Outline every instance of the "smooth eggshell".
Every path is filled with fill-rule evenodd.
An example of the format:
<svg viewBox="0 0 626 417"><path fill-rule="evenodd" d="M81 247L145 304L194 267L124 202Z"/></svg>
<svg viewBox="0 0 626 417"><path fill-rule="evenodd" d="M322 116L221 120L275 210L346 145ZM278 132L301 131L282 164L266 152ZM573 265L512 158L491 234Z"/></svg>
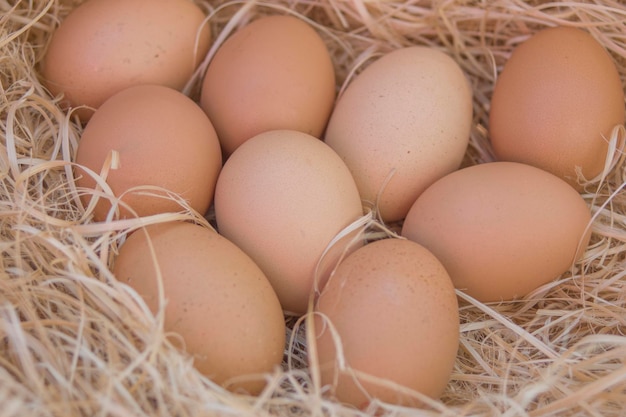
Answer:
<svg viewBox="0 0 626 417"><path fill-rule="evenodd" d="M524 296L566 272L582 255L590 239L590 210L578 192L563 180L539 168L512 162L491 162L464 168L442 178L426 190L413 205L403 224L402 235L428 248L446 267L456 287L482 302L508 300Z"/></svg>
<svg viewBox="0 0 626 417"><path fill-rule="evenodd" d="M105 179L114 195L131 207L132 211L120 206L120 217L143 216L165 212L182 210L180 204L173 199L165 198L165 192L158 190L151 191L159 196L153 197L129 191L132 187L155 186L176 194L186 200L192 208L202 214L207 211L212 201L215 185L222 161L221 152L215 130L206 115L194 101L176 90L158 85L140 85L123 90L106 101L95 113L86 126L80 139L76 157L77 186L89 189L96 188L96 180L81 168L86 167L99 174L111 152L116 151L119 157L119 166L109 171ZM101 197L93 210L94 219L100 221L106 218L111 207L109 200ZM85 205L89 204L93 193L86 193L81 196Z"/></svg>
<svg viewBox="0 0 626 417"><path fill-rule="evenodd" d="M315 327L318 362L313 362L312 366L319 365L323 385L331 385L331 392L341 401L362 408L373 398L390 403L417 406L421 404L419 398L368 380L375 378L391 381L403 387L437 399L448 384L456 357L459 341L459 316L457 298L453 285L445 269L435 256L422 246L408 240L391 238L369 243L351 254L341 262L320 296L316 308ZM340 369L337 361L341 356L345 362L346 369ZM340 342L342 357L336 347ZM367 374L368 378L359 376L358 372ZM331 329L336 332L337 340Z"/></svg>
<svg viewBox="0 0 626 417"><path fill-rule="evenodd" d="M349 242L348 236L322 259L322 254L338 233L362 216L362 207L354 181L342 160L322 141L305 133L287 130L263 132L242 144L227 160L218 178L215 195L215 214L219 232L234 242L253 258L265 273L276 291L284 309L291 313L301 314L307 310L310 296L316 281L321 289L329 271L324 265L331 267ZM322 263L316 277L316 269L318 262Z"/></svg>
<svg viewBox="0 0 626 417"><path fill-rule="evenodd" d="M586 180L592 180L604 169L608 148L608 140L614 127L625 123L624 90L615 64L605 48L584 30L567 27L556 27L539 31L515 49L498 77L492 97L489 124L489 133L496 157L500 160L522 162L542 168L566 180L573 186L577 186L577 166Z"/></svg>
<svg viewBox="0 0 626 417"><path fill-rule="evenodd" d="M335 73L329 52L322 38L308 23L293 16L275 15L261 17L237 31L223 43L208 66L202 88L201 105L214 123L225 154L229 155L242 143L253 136L268 130L286 129L300 131L320 138L327 123L335 98Z"/></svg>
<svg viewBox="0 0 626 417"><path fill-rule="evenodd" d="M115 261L113 272L118 280L127 284L139 294L154 313L164 306L164 331L177 333L184 341L184 347L194 358L195 367L216 382L233 390L244 389L251 393L258 393L266 383L258 374L271 372L282 363L285 340L285 324L278 300L265 276L255 263L236 246L212 230L192 223L175 222L152 225L134 232L123 244ZM159 288L155 260L161 273L164 299L159 298ZM154 249L154 256L149 245Z"/></svg>
<svg viewBox="0 0 626 417"><path fill-rule="evenodd" d="M468 144L472 120L472 92L468 81L458 64L448 55L433 48L414 46L395 50L383 56L364 69L348 86L338 99L328 124L324 139L343 159L353 174L363 200L376 207L384 221L391 222L403 219L411 205L423 190L435 180L459 167Z"/></svg>
<svg viewBox="0 0 626 417"><path fill-rule="evenodd" d="M76 8L65 18L53 34L45 55L42 67L43 81L54 95L63 93L65 103L72 107L85 105L96 109L109 97L125 88L139 84L158 84L181 90L188 81L210 47L211 33L208 25L204 24L205 13L190 0L88 0ZM88 120L92 113L90 109L81 109L77 112L82 120Z"/></svg>

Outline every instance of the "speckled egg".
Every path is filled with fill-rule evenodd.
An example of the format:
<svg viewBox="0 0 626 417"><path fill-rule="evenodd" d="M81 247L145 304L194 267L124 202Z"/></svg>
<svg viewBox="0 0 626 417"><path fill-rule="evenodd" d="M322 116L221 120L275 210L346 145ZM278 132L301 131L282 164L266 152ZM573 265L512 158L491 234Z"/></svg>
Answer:
<svg viewBox="0 0 626 417"><path fill-rule="evenodd" d="M455 60L441 50L420 46L395 49L370 64L350 82L338 100L325 133L325 141L342 157L355 179L362 199L370 206L376 208L383 220L389 222L401 220L422 191L438 178L459 168L467 148L472 120L472 92L467 78Z"/></svg>
<svg viewBox="0 0 626 417"><path fill-rule="evenodd" d="M542 285L548 283L567 271L584 253L590 238L591 213L585 201L577 191L562 179L546 171L529 165L512 162L491 162L467 167L443 177L428 188L416 201L409 211L402 228L402 235L428 248L444 265L457 288L482 302L506 301L525 296Z"/></svg>
<svg viewBox="0 0 626 417"><path fill-rule="evenodd" d="M195 367L206 376L232 390L244 390L255 395L266 385L262 375L274 371L282 362L285 343L285 323L277 297L264 274L252 260L230 241L204 226L185 222L170 222L150 225L131 234L121 247L115 260L113 272L117 279L133 288L142 298L154 314L164 311L164 331L180 335L184 343L180 346L193 357ZM175 337L172 342L180 345Z"/></svg>
<svg viewBox="0 0 626 417"><path fill-rule="evenodd" d="M350 234L329 248L330 244L340 233L364 214L356 185L343 161L328 145L313 136L297 131L279 130L265 132L253 137L239 146L226 162L218 178L215 194L215 215L219 232L242 248L263 270L277 293L283 307L289 313L301 314L307 311L313 291L322 287L336 261L350 245Z"/></svg>
<svg viewBox="0 0 626 417"><path fill-rule="evenodd" d="M330 393L340 401L363 409L374 399L394 404L417 406L422 404L415 392L437 399L444 391L450 379L459 344L459 314L456 294L448 273L436 257L421 245L405 239L388 238L370 243L355 251L341 262L320 296L314 313L316 355L310 354L313 369L320 370L322 385L330 387Z"/></svg>
<svg viewBox="0 0 626 417"><path fill-rule="evenodd" d="M296 130L319 138L325 128L335 100L335 73L329 52L322 38L314 28L304 20L288 15L261 16L234 33L223 43L209 64L202 87L201 105L214 123L225 155L229 155L246 140L264 131L281 129Z"/></svg>
<svg viewBox="0 0 626 417"><path fill-rule="evenodd" d="M120 91L101 105L87 124L81 136L76 156L76 184L81 190L81 199L96 221L102 221L108 218L144 216L182 210L180 199L185 200L191 208L204 215L213 200L213 195L222 160L219 142L211 122L197 104L179 91L160 85L138 85Z"/></svg>
<svg viewBox="0 0 626 417"><path fill-rule="evenodd" d="M603 46L585 30L569 27L554 27L537 32L516 48L498 76L492 98L489 122L489 134L496 157L500 160L520 162L530 164L551 172L578 188L578 169L585 180L592 180L603 171L609 150L609 138L614 127L624 124L625 116L624 91L615 62ZM616 143L618 150L624 147L624 143Z"/></svg>
<svg viewBox="0 0 626 417"><path fill-rule="evenodd" d="M76 111L82 120L87 121L93 113L93 108L97 108L109 97L125 88L139 84L160 84L179 90L183 88L208 50L211 40L210 28L204 21L206 17L204 11L190 0L88 0L77 7L63 20L51 37L41 68L43 82L54 95L63 95L63 105L70 107L89 106Z"/></svg>

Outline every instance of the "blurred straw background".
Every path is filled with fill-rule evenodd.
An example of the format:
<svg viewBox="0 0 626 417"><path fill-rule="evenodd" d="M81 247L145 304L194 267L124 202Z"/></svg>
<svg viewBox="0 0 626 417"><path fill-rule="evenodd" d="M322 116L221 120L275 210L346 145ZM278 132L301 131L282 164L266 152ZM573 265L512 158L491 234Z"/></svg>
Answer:
<svg viewBox="0 0 626 417"><path fill-rule="evenodd" d="M128 232L147 223L180 219L201 220L181 204L181 212L142 219L94 223L80 203L72 179L72 160L83 127L62 111L40 83L38 69L50 35L61 19L81 1L59 0L0 0L0 416L375 416L496 416L519 417L575 416L624 416L626 408L626 197L622 190L626 177L622 155L607 163L606 175L591 182L583 195L594 213L592 241L583 259L557 280L541 288L521 301L489 306L461 298L461 341L454 371L444 396L429 409L417 410L376 403L361 412L330 401L312 382L306 366L306 341L301 326L287 317L292 344L286 347L284 367L268 377L268 386L258 398L230 393L198 374L185 354L177 349L161 328L161 317L154 317L131 289L115 281L109 269L118 245ZM496 75L514 47L540 28L561 24L585 27L612 54L626 86L626 5L620 0L559 1L483 0L279 0L270 2L197 0L207 14L217 45L232 31L260 14L295 13L316 26L332 51L338 77L337 91L371 60L391 49L414 44L427 45L445 50L462 66L474 88L474 124L465 164L473 164L492 160L487 133L489 102ZM188 85L189 96L196 97L203 67ZM626 137L623 127L614 131L614 137Z"/></svg>

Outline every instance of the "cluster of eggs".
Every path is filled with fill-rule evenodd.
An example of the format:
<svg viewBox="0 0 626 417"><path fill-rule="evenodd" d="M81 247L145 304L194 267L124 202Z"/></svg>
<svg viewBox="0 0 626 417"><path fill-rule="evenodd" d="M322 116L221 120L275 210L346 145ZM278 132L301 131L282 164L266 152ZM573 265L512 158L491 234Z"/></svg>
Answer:
<svg viewBox="0 0 626 417"><path fill-rule="evenodd" d="M189 0L87 0L67 16L52 38L42 68L42 82L86 124L76 154L76 182L95 221L179 211L182 202L202 215L214 207L217 230L186 222L153 224L128 235L113 265L114 274L136 290L155 313L164 306L165 329L181 335L199 370L220 384L257 394L263 387L263 375L282 363L285 344L284 314L314 313L311 364L338 399L362 408L372 398L397 403L419 405L411 389L436 399L446 387L455 362L459 340L458 289L481 301L501 301L523 296L566 271L583 254L590 237L590 212L575 181L579 172L589 179L603 172L612 129L624 123L624 98L620 78L609 54L585 31L569 28L549 28L531 37L514 52L498 79L491 104L490 135L498 161L461 168L473 122L472 83L455 60L439 49L421 46L401 47L374 60L353 78L338 98L333 62L322 36L309 22L290 15L261 16L236 31L221 44L203 74L201 96L196 102L181 92L208 52L212 42L205 13ZM401 236L365 242L357 226L372 210L382 223L402 223Z"/></svg>

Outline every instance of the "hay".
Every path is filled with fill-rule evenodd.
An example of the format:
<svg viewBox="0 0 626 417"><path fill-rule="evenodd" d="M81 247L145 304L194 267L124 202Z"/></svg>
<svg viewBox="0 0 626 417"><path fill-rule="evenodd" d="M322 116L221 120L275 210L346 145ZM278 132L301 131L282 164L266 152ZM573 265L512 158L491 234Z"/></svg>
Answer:
<svg viewBox="0 0 626 417"><path fill-rule="evenodd" d="M207 223L181 204L181 212L135 220L92 223L71 180L73 157L82 128L72 117L62 113L39 83L37 69L54 26L80 1L58 0L0 0L0 251L0 416L131 416L279 415L284 416L516 416L623 416L626 394L626 195L620 191L626 180L622 156L607 160L607 174L591 183L583 195L594 213L592 240L583 259L557 280L542 287L521 301L486 306L461 295L461 341L454 371L444 396L428 410L411 410L379 403L362 412L345 407L326 399L306 368L306 334L296 318L287 318L289 343L282 368L267 376L268 386L258 398L230 393L202 377L162 329L160 316L152 316L134 291L115 281L108 268L124 235L144 224L181 218ZM211 54L228 33L259 14L295 12L317 26L333 54L338 76L338 90L372 59L389 50L411 44L422 44L444 49L458 61L472 81L475 119L465 165L492 160L486 132L490 97L497 72L517 44L542 27L563 24L585 27L611 52L626 86L626 7L617 0L574 1L466 0L400 1L285 0L266 3L198 1L207 12L216 42ZM185 90L196 97L201 70ZM626 137L623 127L615 130L613 140Z"/></svg>

